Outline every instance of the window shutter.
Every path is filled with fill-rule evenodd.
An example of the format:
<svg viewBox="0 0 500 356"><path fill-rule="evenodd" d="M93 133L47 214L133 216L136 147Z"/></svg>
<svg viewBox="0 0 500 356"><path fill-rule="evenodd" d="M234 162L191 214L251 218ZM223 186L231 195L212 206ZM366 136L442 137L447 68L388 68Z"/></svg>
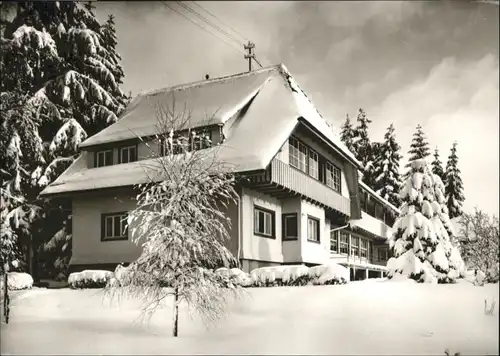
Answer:
<svg viewBox="0 0 500 356"><path fill-rule="evenodd" d="M102 241L105 237L105 215L101 214L101 239Z"/></svg>

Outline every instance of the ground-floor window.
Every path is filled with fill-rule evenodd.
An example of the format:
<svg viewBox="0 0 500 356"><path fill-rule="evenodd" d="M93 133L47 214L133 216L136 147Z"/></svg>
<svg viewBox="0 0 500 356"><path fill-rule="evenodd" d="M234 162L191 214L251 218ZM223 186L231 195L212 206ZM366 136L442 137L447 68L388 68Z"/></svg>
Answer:
<svg viewBox="0 0 500 356"><path fill-rule="evenodd" d="M274 220L275 212L259 207L255 206L254 209L254 234L266 237L273 238L275 237L274 228Z"/></svg>
<svg viewBox="0 0 500 356"><path fill-rule="evenodd" d="M101 241L116 240L124 240L128 239L128 235L127 212L116 212L118 213L101 214Z"/></svg>
<svg viewBox="0 0 500 356"><path fill-rule="evenodd" d="M347 232L343 231L341 231L340 234L340 241L339 245L340 249L339 250L341 254L348 254L349 248L349 235Z"/></svg>
<svg viewBox="0 0 500 356"><path fill-rule="evenodd" d="M338 246L339 232L338 230L330 233L330 250L335 253L338 253Z"/></svg>
<svg viewBox="0 0 500 356"><path fill-rule="evenodd" d="M286 240L296 240L298 237L298 220L297 213L291 213L287 214L283 214L282 216L283 228L283 239Z"/></svg>
<svg viewBox="0 0 500 356"><path fill-rule="evenodd" d="M308 241L316 242L320 242L320 220L309 216L308 218L307 233L307 237Z"/></svg>
<svg viewBox="0 0 500 356"><path fill-rule="evenodd" d="M355 236L351 236L351 255L354 256L359 256L359 238Z"/></svg>
<svg viewBox="0 0 500 356"><path fill-rule="evenodd" d="M379 248L378 249L378 258L380 261L384 261L387 260L387 248L381 248L383 247Z"/></svg>
<svg viewBox="0 0 500 356"><path fill-rule="evenodd" d="M365 258L367 257L368 243L368 241L364 239L360 239L360 257Z"/></svg>

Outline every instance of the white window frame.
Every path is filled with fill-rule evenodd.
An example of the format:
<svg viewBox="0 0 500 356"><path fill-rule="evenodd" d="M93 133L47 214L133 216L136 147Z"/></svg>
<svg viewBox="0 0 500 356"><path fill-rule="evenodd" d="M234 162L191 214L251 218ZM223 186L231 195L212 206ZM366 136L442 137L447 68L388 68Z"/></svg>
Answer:
<svg viewBox="0 0 500 356"><path fill-rule="evenodd" d="M339 253L339 232L337 229L336 231L332 231L330 234L330 251L335 253ZM332 247L335 245L335 248Z"/></svg>
<svg viewBox="0 0 500 356"><path fill-rule="evenodd" d="M340 231L339 242L339 253L342 254L348 255L349 253L349 233L344 231ZM345 248L345 252L341 252L343 251L343 248ZM345 238L345 241L342 239Z"/></svg>
<svg viewBox="0 0 500 356"><path fill-rule="evenodd" d="M341 171L339 168L329 161L325 162L326 185L333 189L334 190L340 193L341 191Z"/></svg>
<svg viewBox="0 0 500 356"><path fill-rule="evenodd" d="M308 147L294 137L289 137L289 164L307 174L308 151Z"/></svg>
<svg viewBox="0 0 500 356"><path fill-rule="evenodd" d="M259 206L254 206L254 234L271 238L275 238L274 229L274 213L263 208L257 207ZM263 218L264 231L259 231L261 215Z"/></svg>
<svg viewBox="0 0 500 356"><path fill-rule="evenodd" d="M311 242L320 242L320 236L321 232L320 225L320 220L311 216L308 216L307 221L307 240Z"/></svg>
<svg viewBox="0 0 500 356"><path fill-rule="evenodd" d="M361 258L367 258L368 256L368 240L361 238L360 239L359 254Z"/></svg>
<svg viewBox="0 0 500 356"><path fill-rule="evenodd" d="M359 250L360 238L356 236L351 236L350 257L351 256L359 257Z"/></svg>
<svg viewBox="0 0 500 356"><path fill-rule="evenodd" d="M137 161L138 157L137 150L137 145L130 145L132 146L120 147L119 152L119 163L121 164L128 163L132 162ZM123 159L123 155L122 155L124 151L128 151L128 158L125 162ZM135 152L134 153L134 160L131 160L131 151Z"/></svg>
<svg viewBox="0 0 500 356"><path fill-rule="evenodd" d="M128 226L127 221L128 213L118 213L114 214L112 213L110 214L103 214L103 221L104 225L103 230L104 232L102 236L102 241L114 240L119 239L128 239ZM120 230L117 234L116 229L116 224L115 226L116 219L119 219ZM110 229L107 228L110 227Z"/></svg>
<svg viewBox="0 0 500 356"><path fill-rule="evenodd" d="M97 167L103 167L108 166L113 164L113 150L111 149L106 149L108 150L97 151L95 157L96 160L95 165ZM111 153L111 162L107 162L106 157L106 153L110 153L109 152ZM103 163L101 166L99 163L99 156L101 156L102 154L102 159Z"/></svg>
<svg viewBox="0 0 500 356"><path fill-rule="evenodd" d="M316 179L319 179L319 156L317 152L312 149L309 148L308 159L308 174L312 177Z"/></svg>

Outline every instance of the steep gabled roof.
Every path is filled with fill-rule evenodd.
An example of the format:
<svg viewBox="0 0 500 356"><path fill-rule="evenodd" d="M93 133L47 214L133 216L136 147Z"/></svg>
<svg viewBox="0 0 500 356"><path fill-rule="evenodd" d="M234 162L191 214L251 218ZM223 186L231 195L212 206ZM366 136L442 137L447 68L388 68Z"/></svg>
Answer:
<svg viewBox="0 0 500 356"><path fill-rule="evenodd" d="M224 129L227 139L222 147L218 149L219 158L233 167L236 172L264 170L293 131L301 118L316 130L347 160L360 169L361 165L341 141L339 135L329 126L294 80L283 64L250 72L162 89L141 95L134 99L119 121L83 142L82 148L156 134L157 124L156 108L160 106L169 107L175 102L175 106L183 111L185 106L191 115L190 127L197 127L202 124L225 124ZM84 165L76 163L40 194L46 195L97 188L100 180L102 187L137 184L141 175L140 165L148 164L148 160L121 165L87 169L75 169ZM121 175L120 168L127 169L127 178L116 180L112 178L113 174ZM85 158L81 156L76 160L80 162ZM113 180L108 184L101 180Z"/></svg>

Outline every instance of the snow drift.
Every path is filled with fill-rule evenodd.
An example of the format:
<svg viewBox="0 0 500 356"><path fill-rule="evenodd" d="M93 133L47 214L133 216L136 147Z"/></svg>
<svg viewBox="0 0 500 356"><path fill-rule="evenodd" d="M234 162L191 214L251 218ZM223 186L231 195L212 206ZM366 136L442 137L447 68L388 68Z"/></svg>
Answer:
<svg viewBox="0 0 500 356"><path fill-rule="evenodd" d="M68 278L68 283L71 288L101 288L105 287L108 282L113 276L113 272L104 270L83 270L85 271L71 273Z"/></svg>

